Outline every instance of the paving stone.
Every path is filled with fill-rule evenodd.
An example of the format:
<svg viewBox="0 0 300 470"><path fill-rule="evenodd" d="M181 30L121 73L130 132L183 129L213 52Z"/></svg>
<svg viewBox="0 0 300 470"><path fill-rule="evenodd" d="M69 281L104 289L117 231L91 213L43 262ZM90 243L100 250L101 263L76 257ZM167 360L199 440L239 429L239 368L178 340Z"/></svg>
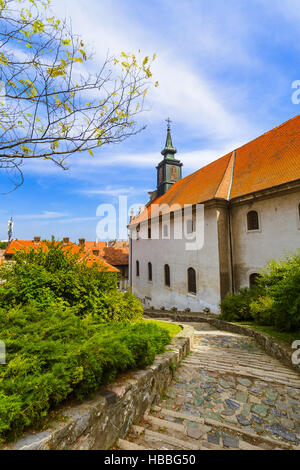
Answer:
<svg viewBox="0 0 300 470"><path fill-rule="evenodd" d="M187 435L192 438L195 439L200 439L202 437L203 433L203 432L200 428L196 428L188 426L187 429Z"/></svg>
<svg viewBox="0 0 300 470"><path fill-rule="evenodd" d="M195 405L198 406L202 405L203 403L203 398L197 397L195 397L194 402Z"/></svg>
<svg viewBox="0 0 300 470"><path fill-rule="evenodd" d="M229 407L234 410L236 410L240 409L240 404L239 404L234 401L230 399L225 400L226 403L228 407Z"/></svg>
<svg viewBox="0 0 300 470"><path fill-rule="evenodd" d="M291 420L285 417L284 417L281 419L281 423L285 428L292 429L294 428L294 422Z"/></svg>
<svg viewBox="0 0 300 470"><path fill-rule="evenodd" d="M281 412L274 407L272 407L270 411L271 414L277 417L281 417L284 415Z"/></svg>
<svg viewBox="0 0 300 470"><path fill-rule="evenodd" d="M194 428L199 428L199 427L198 423L196 423L192 421L188 421L187 423L187 427Z"/></svg>
<svg viewBox="0 0 300 470"><path fill-rule="evenodd" d="M219 445L220 441L220 438L218 436L211 434L207 434L207 438L208 442L213 443L211 444Z"/></svg>
<svg viewBox="0 0 300 470"><path fill-rule="evenodd" d="M261 403L261 399L255 396L251 396L250 394L249 399L249 401L250 403L259 404Z"/></svg>
<svg viewBox="0 0 300 470"><path fill-rule="evenodd" d="M267 426L264 428L272 434L278 436L283 439L296 443L298 442L296 438L281 425L279 424L273 424L275 425Z"/></svg>
<svg viewBox="0 0 300 470"><path fill-rule="evenodd" d="M258 415L263 417L267 416L268 412L268 408L264 405L254 404L256 405L252 405L252 412Z"/></svg>
<svg viewBox="0 0 300 470"><path fill-rule="evenodd" d="M269 391L269 389L266 393L266 398L271 401L274 402L277 398L278 394L272 391Z"/></svg>
<svg viewBox="0 0 300 470"><path fill-rule="evenodd" d="M286 411L290 409L290 406L284 402L280 401L276 401L278 402L276 404L279 409L284 410Z"/></svg>
<svg viewBox="0 0 300 470"><path fill-rule="evenodd" d="M218 379L220 380L218 381L221 386L226 389L230 388L231 385L226 381L222 379Z"/></svg>
<svg viewBox="0 0 300 470"><path fill-rule="evenodd" d="M228 407L225 407L223 411L221 412L222 416L230 416L228 417L235 415L236 410L234 410Z"/></svg>
<svg viewBox="0 0 300 470"><path fill-rule="evenodd" d="M246 426L250 425L250 422L243 415L240 414L236 416L236 417L238 421L241 425Z"/></svg>
<svg viewBox="0 0 300 470"><path fill-rule="evenodd" d="M241 414L242 414L247 417L248 416L249 416L251 409L251 405L249 404L245 404L243 407Z"/></svg>
<svg viewBox="0 0 300 470"><path fill-rule="evenodd" d="M253 421L257 424L261 425L262 424L266 424L266 421L260 417L256 415L254 415L252 413L251 417Z"/></svg>
<svg viewBox="0 0 300 470"><path fill-rule="evenodd" d="M249 392L255 395L261 396L263 392L262 391L260 388L256 387L252 386L254 387L251 387L249 391L251 391Z"/></svg>
<svg viewBox="0 0 300 470"><path fill-rule="evenodd" d="M234 448L238 449L239 447L239 440L236 438L231 437L227 436L225 437L223 437L223 443L224 447L230 448Z"/></svg>
<svg viewBox="0 0 300 470"><path fill-rule="evenodd" d="M176 398L176 394L174 390L170 389L172 390L169 390L167 394L168 396L168 397L172 398Z"/></svg>
<svg viewBox="0 0 300 470"><path fill-rule="evenodd" d="M235 398L238 402L245 403L247 403L248 399L248 395L247 393L239 392L237 394L236 392Z"/></svg>
<svg viewBox="0 0 300 470"><path fill-rule="evenodd" d="M238 379L237 377L237 381L242 385L246 387L250 387L251 385L251 384L250 380L242 378L239 377Z"/></svg>

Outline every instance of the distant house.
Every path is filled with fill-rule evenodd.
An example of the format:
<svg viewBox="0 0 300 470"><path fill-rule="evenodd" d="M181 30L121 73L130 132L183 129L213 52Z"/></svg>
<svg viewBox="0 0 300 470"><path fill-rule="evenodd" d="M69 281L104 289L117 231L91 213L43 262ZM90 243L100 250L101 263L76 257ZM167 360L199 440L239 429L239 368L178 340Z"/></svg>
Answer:
<svg viewBox="0 0 300 470"><path fill-rule="evenodd" d="M71 243L69 238L63 238L62 243L64 248L73 254L79 254L79 263L83 263L83 262L89 266L95 264L99 265L99 269L103 269L107 272L113 272L117 273L120 271L118 269L108 263L98 254L83 250L82 247L72 242ZM31 249L37 249L42 248L47 249L47 242L41 241L41 237L34 237L34 240L12 240L7 248L4 253L4 260L8 261L12 260L15 253L19 250L23 250L28 251Z"/></svg>
<svg viewBox="0 0 300 470"><path fill-rule="evenodd" d="M105 262L114 267L120 272L118 283L119 290L128 290L129 280L128 270L129 262L129 243L126 241L111 241L107 243L102 241L87 241L84 239L79 239L79 247L83 248L85 251L91 255L99 257L105 261Z"/></svg>

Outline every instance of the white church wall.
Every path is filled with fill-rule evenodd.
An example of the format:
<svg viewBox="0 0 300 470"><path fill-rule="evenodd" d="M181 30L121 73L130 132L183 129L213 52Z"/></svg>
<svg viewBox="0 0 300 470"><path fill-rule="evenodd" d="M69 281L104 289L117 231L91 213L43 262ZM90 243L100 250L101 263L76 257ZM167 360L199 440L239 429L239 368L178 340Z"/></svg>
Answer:
<svg viewBox="0 0 300 470"><path fill-rule="evenodd" d="M218 307L220 300L220 283L216 208L205 208L204 237L204 245L201 250L189 251L185 250L186 239L172 240L141 239L148 228L141 225L140 240L132 240L132 283L133 293L140 298L145 306L152 306L157 309L164 307L168 309L175 307L179 310L184 310L188 307L191 311L198 312L207 307L214 313L219 313ZM187 275L187 270L191 267L196 270L197 280L197 295L188 294ZM170 266L171 287L165 286L164 277L164 267L166 263ZM152 281L148 280L148 262L152 263ZM136 260L139 260L140 272L139 278L136 275ZM152 237L157 229L152 223Z"/></svg>
<svg viewBox="0 0 300 470"><path fill-rule="evenodd" d="M286 252L295 252L300 246L300 222L299 215L300 191L271 197L263 200L255 200L251 203L233 206L232 213L233 251L235 281L235 289L249 287L249 278L251 274L258 273L272 259L278 260L284 258ZM247 213L252 210L257 211L259 216L259 223L260 227L258 231L247 231Z"/></svg>

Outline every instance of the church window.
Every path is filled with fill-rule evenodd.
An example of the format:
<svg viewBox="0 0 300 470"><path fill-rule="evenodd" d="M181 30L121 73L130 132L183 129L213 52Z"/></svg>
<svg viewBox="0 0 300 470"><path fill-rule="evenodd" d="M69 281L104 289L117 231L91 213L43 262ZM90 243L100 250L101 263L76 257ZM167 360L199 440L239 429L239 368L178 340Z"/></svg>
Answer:
<svg viewBox="0 0 300 470"><path fill-rule="evenodd" d="M195 269L191 268L189 268L187 273L188 275L188 292L194 294L198 293L197 292L196 285L196 273Z"/></svg>
<svg viewBox="0 0 300 470"><path fill-rule="evenodd" d="M152 263L149 262L148 265L148 280L151 281L152 281Z"/></svg>
<svg viewBox="0 0 300 470"><path fill-rule="evenodd" d="M169 265L166 264L164 267L165 284L166 286L170 287L170 269Z"/></svg>
<svg viewBox="0 0 300 470"><path fill-rule="evenodd" d="M260 277L261 277L260 274L256 273L252 273L254 274L251 274L249 278L249 282L250 288L256 285L257 282Z"/></svg>
<svg viewBox="0 0 300 470"><path fill-rule="evenodd" d="M139 261L137 259L136 264L136 276L139 277L140 273L139 265Z"/></svg>
<svg viewBox="0 0 300 470"><path fill-rule="evenodd" d="M177 180L177 170L176 166L172 166L171 169L171 180L172 182L176 182Z"/></svg>
<svg viewBox="0 0 300 470"><path fill-rule="evenodd" d="M247 223L248 231L260 230L259 229L259 219L257 211L250 211L247 215Z"/></svg>

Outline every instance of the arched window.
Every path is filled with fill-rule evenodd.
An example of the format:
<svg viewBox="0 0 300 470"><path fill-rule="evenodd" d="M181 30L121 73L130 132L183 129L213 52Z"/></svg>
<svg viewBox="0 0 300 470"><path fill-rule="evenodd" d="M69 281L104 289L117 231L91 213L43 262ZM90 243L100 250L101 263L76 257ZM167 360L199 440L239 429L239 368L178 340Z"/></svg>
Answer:
<svg viewBox="0 0 300 470"><path fill-rule="evenodd" d="M164 267L165 284L166 286L170 287L170 269L169 265L166 264Z"/></svg>
<svg viewBox="0 0 300 470"><path fill-rule="evenodd" d="M259 230L259 219L257 211L250 211L247 215L247 221L248 231L257 230Z"/></svg>
<svg viewBox="0 0 300 470"><path fill-rule="evenodd" d="M149 262L148 265L148 280L151 281L152 281L152 263Z"/></svg>
<svg viewBox="0 0 300 470"><path fill-rule="evenodd" d="M136 264L136 277L139 277L140 273L139 265L139 261L137 259Z"/></svg>
<svg viewBox="0 0 300 470"><path fill-rule="evenodd" d="M189 268L187 273L188 275L188 292L194 294L198 293L197 292L196 285L196 273L195 269L191 268Z"/></svg>
<svg viewBox="0 0 300 470"><path fill-rule="evenodd" d="M256 285L257 282L260 277L260 274L256 273L252 273L254 274L251 274L249 278L249 282L250 288Z"/></svg>

